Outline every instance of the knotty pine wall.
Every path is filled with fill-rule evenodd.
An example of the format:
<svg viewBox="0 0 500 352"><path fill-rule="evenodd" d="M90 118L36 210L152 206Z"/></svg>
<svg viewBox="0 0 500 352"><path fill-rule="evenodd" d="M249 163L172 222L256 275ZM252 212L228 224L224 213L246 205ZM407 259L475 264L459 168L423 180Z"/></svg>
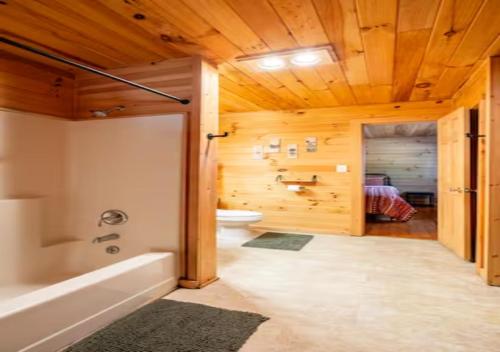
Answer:
<svg viewBox="0 0 500 352"><path fill-rule="evenodd" d="M18 56L0 50L0 108L50 115L60 117L69 118L72 116L74 105L74 77L72 73Z"/></svg>
<svg viewBox="0 0 500 352"><path fill-rule="evenodd" d="M478 211L476 266L479 273L489 284L500 286L500 241L497 236L500 229L500 217L498 213L500 198L500 153L498 153L500 142L500 56L494 56L485 60L480 64L475 65L473 73L469 79L454 96L455 106L464 106L470 108L479 107L479 133L485 137L479 139L478 172L478 181L477 197L479 206Z"/></svg>
<svg viewBox="0 0 500 352"><path fill-rule="evenodd" d="M437 140L436 136L426 136L424 137L406 137L384 138L369 138L365 139L365 150L366 160L365 169L367 173L386 173L391 179L391 184L397 188L402 193L415 191L432 192L437 195Z"/></svg>
<svg viewBox="0 0 500 352"><path fill-rule="evenodd" d="M121 105L125 106L125 110L112 112L109 117L139 116L160 114L170 112L187 112L191 111L193 104L187 105L182 105L174 101L128 85L86 72L79 72L76 76L76 86L75 119L95 119L91 114L90 110L102 109L106 110L113 107ZM193 83L194 67L199 58L187 57L148 64L110 70L106 71L115 75L182 98L192 98L194 87Z"/></svg>
<svg viewBox="0 0 500 352"><path fill-rule="evenodd" d="M15 110L67 118L77 120L96 119L92 115L91 110L106 110L119 105L125 106L125 110L111 112L108 117L146 116L165 113L190 112L195 104L184 105L107 78L77 70L66 71L57 67L50 66L43 63L2 51L0 51L0 107ZM193 98L194 84L195 67L200 59L195 57L188 57L106 71L113 74L183 98Z"/></svg>
<svg viewBox="0 0 500 352"><path fill-rule="evenodd" d="M490 282L494 280L492 273L499 270L490 265L492 256L488 254L489 249L488 230L490 221L489 216L489 204L488 167L489 163L488 158L488 146L490 135L487 131L490 125L490 113L486 107L489 103L490 98L487 93L489 89L488 83L490 75L490 61L488 58L475 68L471 76L454 96L455 107L479 108L479 134L487 136L478 140L478 181L476 194L478 206L476 235L477 239L476 246L476 268L478 272L485 280Z"/></svg>
<svg viewBox="0 0 500 352"><path fill-rule="evenodd" d="M485 230L486 234L485 249L487 276L488 283L495 285L500 286L500 239L498 235L500 231L500 123L500 56L496 57L492 57L488 64L487 94L488 98L485 105L489 119L486 125L486 165L485 169L486 179L486 203L489 209L486 213L486 225Z"/></svg>
<svg viewBox="0 0 500 352"><path fill-rule="evenodd" d="M441 103L429 102L373 105L288 111L268 111L221 114L220 131L230 131L230 137L219 140L218 178L219 200L219 208L256 210L264 213L264 220L259 226L275 229L282 229L294 231L349 234L352 230L353 188L353 169L362 156L353 153L355 140L352 125L353 121L372 121L380 123L395 119L409 122L434 120L444 115L452 109L451 103L446 101ZM286 186L275 180L278 175L282 175L286 179L309 179L316 174L320 178L316 185L307 186L307 191L299 194L285 190ZM272 137L281 137L281 152L277 154L265 154L264 160L252 160L252 146L257 145L267 145ZM314 153L306 153L305 148L305 137L318 137L318 150ZM288 159L286 153L286 144L299 144L298 159ZM346 164L350 170L346 173L338 173L334 171L337 164Z"/></svg>

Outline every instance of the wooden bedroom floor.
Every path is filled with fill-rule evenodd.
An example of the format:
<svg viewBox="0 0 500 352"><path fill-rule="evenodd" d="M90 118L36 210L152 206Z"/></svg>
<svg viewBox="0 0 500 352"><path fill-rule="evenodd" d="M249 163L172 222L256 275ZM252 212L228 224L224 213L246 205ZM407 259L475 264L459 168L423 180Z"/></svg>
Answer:
<svg viewBox="0 0 500 352"><path fill-rule="evenodd" d="M417 208L418 211L410 221L406 222L393 222L389 221L371 222L372 221L366 223L366 235L381 236L407 238L433 240L437 240L437 212L436 208Z"/></svg>

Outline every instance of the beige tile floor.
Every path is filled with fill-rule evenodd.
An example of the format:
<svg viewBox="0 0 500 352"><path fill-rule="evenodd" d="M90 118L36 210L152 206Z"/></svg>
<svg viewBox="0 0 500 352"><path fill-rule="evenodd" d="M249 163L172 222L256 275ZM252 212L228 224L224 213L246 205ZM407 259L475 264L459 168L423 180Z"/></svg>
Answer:
<svg viewBox="0 0 500 352"><path fill-rule="evenodd" d="M240 247L248 238L228 231L219 237L219 281L201 290L177 290L165 298L201 303L224 308L255 312L270 317L246 343L240 352L294 351L397 352L473 351L477 352L500 351L500 288L486 286L475 273L473 264L462 261L435 241L377 237L361 237L317 235L302 251L296 252Z"/></svg>

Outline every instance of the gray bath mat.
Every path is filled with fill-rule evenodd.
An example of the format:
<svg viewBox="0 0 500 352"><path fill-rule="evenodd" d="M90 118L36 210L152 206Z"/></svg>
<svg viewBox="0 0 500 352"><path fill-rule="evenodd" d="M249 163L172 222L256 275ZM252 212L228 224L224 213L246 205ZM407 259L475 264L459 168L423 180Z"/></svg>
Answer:
<svg viewBox="0 0 500 352"><path fill-rule="evenodd" d="M263 248L274 249L297 251L301 250L308 242L312 240L314 236L310 235L293 234L287 233L281 233L267 232L262 235L241 245L247 247Z"/></svg>
<svg viewBox="0 0 500 352"><path fill-rule="evenodd" d="M203 305L170 300L160 299L117 321L70 347L64 352L192 352L211 352L238 351L248 339L267 318L259 314L227 310Z"/></svg>

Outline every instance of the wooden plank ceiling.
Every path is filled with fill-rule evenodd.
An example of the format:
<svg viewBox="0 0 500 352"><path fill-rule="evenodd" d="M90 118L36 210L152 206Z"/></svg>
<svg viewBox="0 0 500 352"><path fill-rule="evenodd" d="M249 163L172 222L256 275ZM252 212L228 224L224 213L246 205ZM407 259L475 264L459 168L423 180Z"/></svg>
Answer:
<svg viewBox="0 0 500 352"><path fill-rule="evenodd" d="M114 68L191 55L202 55L218 64L220 69L220 106L221 112L290 109L402 101L438 100L451 97L486 56L500 54L500 0L236 0L103 0L83 1L51 0L0 0L0 28L3 35L74 58L101 68ZM235 57L331 43L338 59L335 63L311 68L290 69L270 72L254 72L244 63L235 61Z"/></svg>

